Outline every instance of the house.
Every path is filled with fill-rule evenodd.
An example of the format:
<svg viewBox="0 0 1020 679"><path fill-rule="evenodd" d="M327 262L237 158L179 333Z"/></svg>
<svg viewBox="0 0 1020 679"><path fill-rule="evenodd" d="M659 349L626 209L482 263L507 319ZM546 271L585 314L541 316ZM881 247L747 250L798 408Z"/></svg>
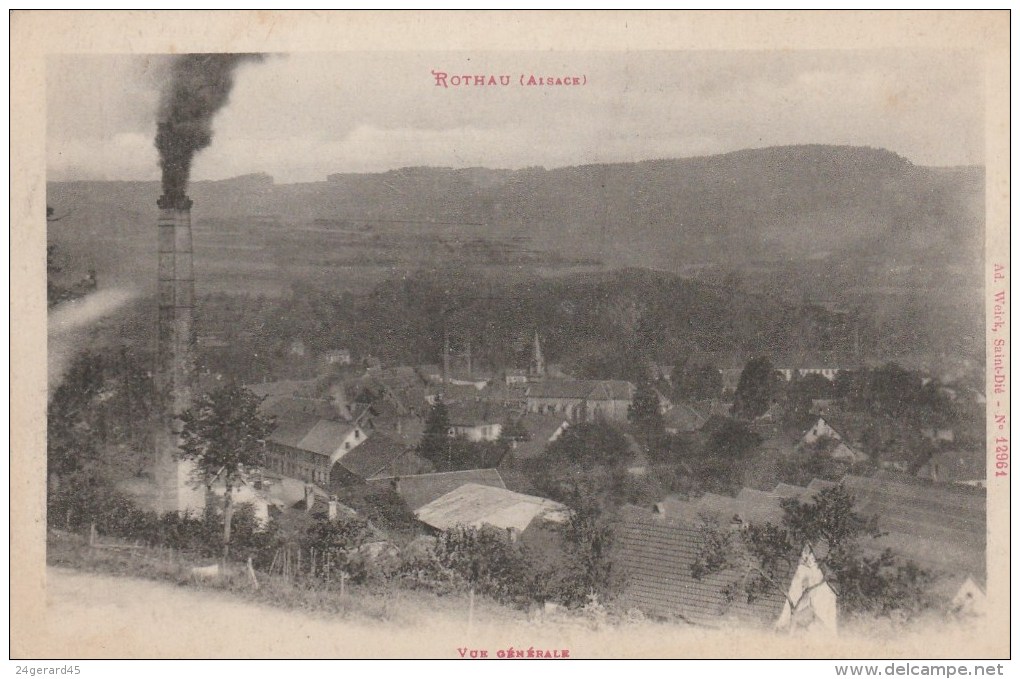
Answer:
<svg viewBox="0 0 1020 679"><path fill-rule="evenodd" d="M805 432L801 438L801 445L809 445L824 437L842 441L842 436L823 418L819 417L811 427Z"/></svg>
<svg viewBox="0 0 1020 679"><path fill-rule="evenodd" d="M927 439L936 442L945 442L952 443L955 439L954 429L946 427L925 427L920 430L922 435Z"/></svg>
<svg viewBox="0 0 1020 679"><path fill-rule="evenodd" d="M447 403L475 401L482 399L488 391L492 389L492 385L488 385L479 390L473 384L469 385L448 383L440 383L426 385L426 399L429 405L434 405L439 399Z"/></svg>
<svg viewBox="0 0 1020 679"><path fill-rule="evenodd" d="M837 399L829 398L811 398L811 412L823 415L831 409L838 403Z"/></svg>
<svg viewBox="0 0 1020 679"><path fill-rule="evenodd" d="M291 341L288 350L288 354L292 356L303 357L307 354L307 346L301 338L296 338Z"/></svg>
<svg viewBox="0 0 1020 679"><path fill-rule="evenodd" d="M831 635L836 635L838 628L838 613L837 596L818 564L813 551L809 545L805 545L790 584L780 616L775 625L776 629L792 633L801 632L820 632Z"/></svg>
<svg viewBox="0 0 1020 679"><path fill-rule="evenodd" d="M515 492L482 484L469 483L460 486L416 510L415 514L422 523L438 531L448 530L459 526L477 528L487 525L506 530L513 535L518 535L536 521L557 524L564 524L568 518L568 509L562 504L548 499Z"/></svg>
<svg viewBox="0 0 1020 679"><path fill-rule="evenodd" d="M836 438L817 439L814 444L816 446L824 446L816 452L826 455L832 459L849 464L859 464L869 461L869 456L861 451L849 445L843 440Z"/></svg>
<svg viewBox="0 0 1020 679"><path fill-rule="evenodd" d="M245 388L258 396L269 399L279 397L290 397L313 398L317 396L318 384L316 380L280 380L278 381L247 384Z"/></svg>
<svg viewBox="0 0 1020 679"><path fill-rule="evenodd" d="M309 417L280 422L266 443L266 468L283 475L322 485L328 485L333 464L365 440L365 433L359 426L346 422Z"/></svg>
<svg viewBox="0 0 1020 679"><path fill-rule="evenodd" d="M462 386L470 386L478 390L484 389L492 380L492 375L475 371L473 372L458 372L448 375L447 380L447 384Z"/></svg>
<svg viewBox="0 0 1020 679"><path fill-rule="evenodd" d="M265 399L260 406L260 411L263 415L273 417L279 422L302 420L311 418L320 419L336 419L339 413L333 402L327 399L297 396L272 396Z"/></svg>
<svg viewBox="0 0 1020 679"><path fill-rule="evenodd" d="M513 460L533 459L541 456L549 444L557 440L569 426L569 422L565 418L553 415L542 415L534 413L526 413L519 421L528 434L527 440L522 441L512 440L510 454L504 459Z"/></svg>
<svg viewBox="0 0 1020 679"><path fill-rule="evenodd" d="M967 450L945 450L934 455L920 469L916 474L917 478L925 479L938 483L947 483L968 485L982 488L986 487L987 481L986 455L983 450L977 449Z"/></svg>
<svg viewBox="0 0 1020 679"><path fill-rule="evenodd" d="M325 365L351 365L353 361L351 353L349 349L333 349L322 352L321 359Z"/></svg>
<svg viewBox="0 0 1020 679"><path fill-rule="evenodd" d="M492 381L485 388L475 393L472 400L487 401L491 403L500 405L517 412L525 412L527 383L517 382L508 384L503 381Z"/></svg>
<svg viewBox="0 0 1020 679"><path fill-rule="evenodd" d="M523 369L512 368L506 370L504 374L504 380L507 385L518 384L526 384L528 381L528 371Z"/></svg>
<svg viewBox="0 0 1020 679"><path fill-rule="evenodd" d="M735 391L739 384L740 377L743 371L743 368L725 368L720 370L722 381L723 391Z"/></svg>
<svg viewBox="0 0 1020 679"><path fill-rule="evenodd" d="M270 493L267 487L256 488L255 483L244 483L232 490L232 501L236 509L238 505L246 504L252 507L255 519L261 527L265 527L271 518L286 507L284 501ZM223 499L225 492L225 486L221 483L215 483L212 488L212 493L218 497L217 506L222 507Z"/></svg>
<svg viewBox="0 0 1020 679"><path fill-rule="evenodd" d="M797 371L798 376L802 378L808 375L821 375L831 382L835 379L841 369L837 367L810 367L808 368L798 368Z"/></svg>
<svg viewBox="0 0 1020 679"><path fill-rule="evenodd" d="M626 608L633 607L650 616L681 621L694 625L717 627L733 624L743 626L769 627L779 623L786 598L779 590L771 590L750 601L739 593L745 577L744 569L733 567L695 577L695 566L705 545L705 535L696 521L665 518L643 509L630 505L622 508L616 530L617 542L614 559L624 576L624 589L621 595L621 604Z"/></svg>
<svg viewBox="0 0 1020 679"><path fill-rule="evenodd" d="M390 477L403 473L420 473L426 463L415 454L415 447L407 441L384 433L376 432L367 437L365 441L337 460L331 469L329 480L330 488L335 492L343 487L378 477Z"/></svg>
<svg viewBox="0 0 1020 679"><path fill-rule="evenodd" d="M816 451L827 455L833 459L850 464L858 464L866 462L870 459L868 455L855 446L850 444L825 418L819 417L803 434L798 444L798 448L817 447L824 441L824 450Z"/></svg>
<svg viewBox="0 0 1020 679"><path fill-rule="evenodd" d="M601 418L617 421L626 421L635 386L629 382L618 380L546 380L529 385L526 395L526 409L531 413L564 415L568 420L575 422L590 421Z"/></svg>
<svg viewBox="0 0 1020 679"><path fill-rule="evenodd" d="M498 439L502 430L503 424L507 418L507 411L500 406L486 402L470 401L450 403L447 406L450 427L449 431L451 436L463 436L472 442L489 441L494 441Z"/></svg>
<svg viewBox="0 0 1020 679"><path fill-rule="evenodd" d="M424 381L432 383L438 383L442 382L443 372L442 366L435 364L425 364L418 366L417 371L418 373Z"/></svg>
<svg viewBox="0 0 1020 679"><path fill-rule="evenodd" d="M469 483L505 489L505 484L497 469L477 469L471 470L431 473L412 475L387 477L378 475L369 480L369 484L376 487L391 487L405 500L408 507L413 511L429 503L447 493Z"/></svg>
<svg viewBox="0 0 1020 679"><path fill-rule="evenodd" d="M346 384L345 390L351 400L375 404L386 402L392 405L400 416L414 415L423 417L429 406L428 391L424 381L413 368L402 366L398 367L371 369L363 376Z"/></svg>
<svg viewBox="0 0 1020 679"><path fill-rule="evenodd" d="M950 611L958 615L979 616L984 615L987 610L987 597L984 589L973 576L967 575L960 584L950 603Z"/></svg>

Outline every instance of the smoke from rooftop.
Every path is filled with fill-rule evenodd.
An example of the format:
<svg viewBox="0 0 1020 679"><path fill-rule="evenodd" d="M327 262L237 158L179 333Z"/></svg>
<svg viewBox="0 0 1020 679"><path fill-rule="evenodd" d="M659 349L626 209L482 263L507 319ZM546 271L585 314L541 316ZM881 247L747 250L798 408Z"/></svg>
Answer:
<svg viewBox="0 0 1020 679"><path fill-rule="evenodd" d="M259 61L264 57L259 54L186 54L175 57L171 69L171 78L162 92L159 113L159 122L155 143L160 156L163 194L172 199L183 197L186 190L194 155L212 143L212 118L228 101L233 86L236 66L246 61Z"/></svg>

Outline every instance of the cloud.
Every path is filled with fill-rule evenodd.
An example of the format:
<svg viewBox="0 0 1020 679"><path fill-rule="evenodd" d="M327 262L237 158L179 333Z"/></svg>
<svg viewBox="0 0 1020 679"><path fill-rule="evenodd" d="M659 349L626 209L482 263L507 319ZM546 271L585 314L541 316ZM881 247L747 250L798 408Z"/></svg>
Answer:
<svg viewBox="0 0 1020 679"><path fill-rule="evenodd" d="M415 165L515 167L548 166L717 153L743 148L796 143L858 144L888 148L922 164L979 164L983 157L983 112L979 72L974 62L951 52L834 52L462 53L287 54L241 68L229 104L214 121L215 139L196 159L194 179L215 179L261 170L281 181L321 180L330 173L375 171ZM152 132L161 61L95 58L58 61L50 88L50 172L53 177L153 179ZM432 69L453 73L511 74L515 84L509 87L453 89L436 88ZM585 74L589 85L579 88L526 88L517 84L520 74Z"/></svg>

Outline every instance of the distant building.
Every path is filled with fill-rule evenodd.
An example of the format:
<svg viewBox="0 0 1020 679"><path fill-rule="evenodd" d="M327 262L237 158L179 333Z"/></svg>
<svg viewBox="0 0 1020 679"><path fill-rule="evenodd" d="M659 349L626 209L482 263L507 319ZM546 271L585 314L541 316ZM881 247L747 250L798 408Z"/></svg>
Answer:
<svg viewBox="0 0 1020 679"><path fill-rule="evenodd" d="M921 467L917 473L917 477L940 483L959 484L983 488L987 486L987 465L985 452L980 449L958 449L944 451L933 455L927 463Z"/></svg>
<svg viewBox="0 0 1020 679"><path fill-rule="evenodd" d="M305 418L278 423L277 428L266 443L266 467L282 475L321 485L329 484L331 470L334 464L354 448L365 441L365 432L358 426L345 422L312 418Z"/></svg>
<svg viewBox="0 0 1020 679"><path fill-rule="evenodd" d="M617 380L546 380L529 386L526 396L527 411L532 413L564 415L569 421L576 422L591 421L602 418L615 421L626 421L634 390L634 386L629 382Z"/></svg>
<svg viewBox="0 0 1020 679"><path fill-rule="evenodd" d="M820 375L830 381L833 381L841 370L839 367L811 367L807 368L779 368L775 370L782 375L786 381L791 381L795 373L800 378L813 374Z"/></svg>
<svg viewBox="0 0 1020 679"><path fill-rule="evenodd" d="M462 436L473 442L488 441L494 441L498 439L507 416L506 410L496 405L485 402L455 402L447 405L450 427L450 436Z"/></svg>
<svg viewBox="0 0 1020 679"><path fill-rule="evenodd" d="M308 351L303 340L299 338L295 338L290 344L288 349L288 353L293 356L304 357Z"/></svg>
<svg viewBox="0 0 1020 679"><path fill-rule="evenodd" d="M925 427L920 430L922 436L932 441L939 442L947 442L952 443L955 439L955 434L953 428L943 427Z"/></svg>
<svg viewBox="0 0 1020 679"><path fill-rule="evenodd" d="M842 440L842 436L823 418L819 417L811 427L805 432L801 438L802 445L809 445L824 437L830 438L838 440Z"/></svg>
<svg viewBox="0 0 1020 679"><path fill-rule="evenodd" d="M743 372L743 368L725 368L720 370L720 375L721 373L723 391L735 391L739 384L740 377Z"/></svg>
<svg viewBox="0 0 1020 679"><path fill-rule="evenodd" d="M543 455L547 446L557 440L570 427L569 422L565 418L553 415L543 415L532 413L527 413L520 420L521 425L527 433L527 439L522 441L515 440L511 442L511 450L504 460L507 465L517 460L532 459Z"/></svg>
<svg viewBox="0 0 1020 679"><path fill-rule="evenodd" d="M478 371L470 373L464 372L454 372L447 376L447 385L466 386L470 386L477 390L483 390L492 380L492 376Z"/></svg>
<svg viewBox="0 0 1020 679"><path fill-rule="evenodd" d="M958 615L971 616L980 616L985 614L987 610L987 597L984 589L973 576L967 575L960 584L950 604L950 611Z"/></svg>
<svg viewBox="0 0 1020 679"><path fill-rule="evenodd" d="M435 364L424 364L417 367L417 371L421 378L427 382L436 383L442 383L443 371L442 366Z"/></svg>
<svg viewBox="0 0 1020 679"><path fill-rule="evenodd" d="M506 370L504 374L504 380L507 385L518 384L526 384L528 381L528 370L512 368Z"/></svg>
<svg viewBox="0 0 1020 679"><path fill-rule="evenodd" d="M680 402L674 404L672 408L666 411L663 416L664 426L667 433L674 434L691 432L699 430L707 421L707 416L690 404Z"/></svg>
<svg viewBox="0 0 1020 679"><path fill-rule="evenodd" d="M848 443L840 433L823 418L819 417L815 423L805 432L800 441L801 447L816 445L820 440L824 439L828 441L827 448L824 452L833 459L853 464L865 462L869 459L868 455Z"/></svg>
<svg viewBox="0 0 1020 679"><path fill-rule="evenodd" d="M327 365L352 365L352 356L350 350L346 349L333 349L323 352L321 357L323 362Z"/></svg>
<svg viewBox="0 0 1020 679"><path fill-rule="evenodd" d="M792 633L819 632L834 636L838 630L838 615L837 594L827 580L815 557L810 545L805 545L796 569L791 579L780 616L775 625L776 629Z"/></svg>
<svg viewBox="0 0 1020 679"><path fill-rule="evenodd" d="M338 459L332 467L329 479L330 487L335 490L376 478L387 478L401 474L413 474L421 472L426 463L415 455L415 446L406 441L384 433L373 433L363 442Z"/></svg>

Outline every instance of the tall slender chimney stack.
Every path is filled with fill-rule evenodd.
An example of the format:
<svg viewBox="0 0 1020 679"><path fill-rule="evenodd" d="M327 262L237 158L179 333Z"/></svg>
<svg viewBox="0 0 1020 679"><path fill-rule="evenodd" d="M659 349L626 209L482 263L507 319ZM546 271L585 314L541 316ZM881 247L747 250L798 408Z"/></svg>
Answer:
<svg viewBox="0 0 1020 679"><path fill-rule="evenodd" d="M162 511L184 511L204 508L204 495L192 487L191 472L194 464L178 460L180 415L191 406L194 383L194 340L193 336L194 286L190 208L193 202L181 190L160 196L157 202L160 212L158 222L158 321L156 385L158 401L162 419L156 439L157 453L157 480L160 490Z"/></svg>

